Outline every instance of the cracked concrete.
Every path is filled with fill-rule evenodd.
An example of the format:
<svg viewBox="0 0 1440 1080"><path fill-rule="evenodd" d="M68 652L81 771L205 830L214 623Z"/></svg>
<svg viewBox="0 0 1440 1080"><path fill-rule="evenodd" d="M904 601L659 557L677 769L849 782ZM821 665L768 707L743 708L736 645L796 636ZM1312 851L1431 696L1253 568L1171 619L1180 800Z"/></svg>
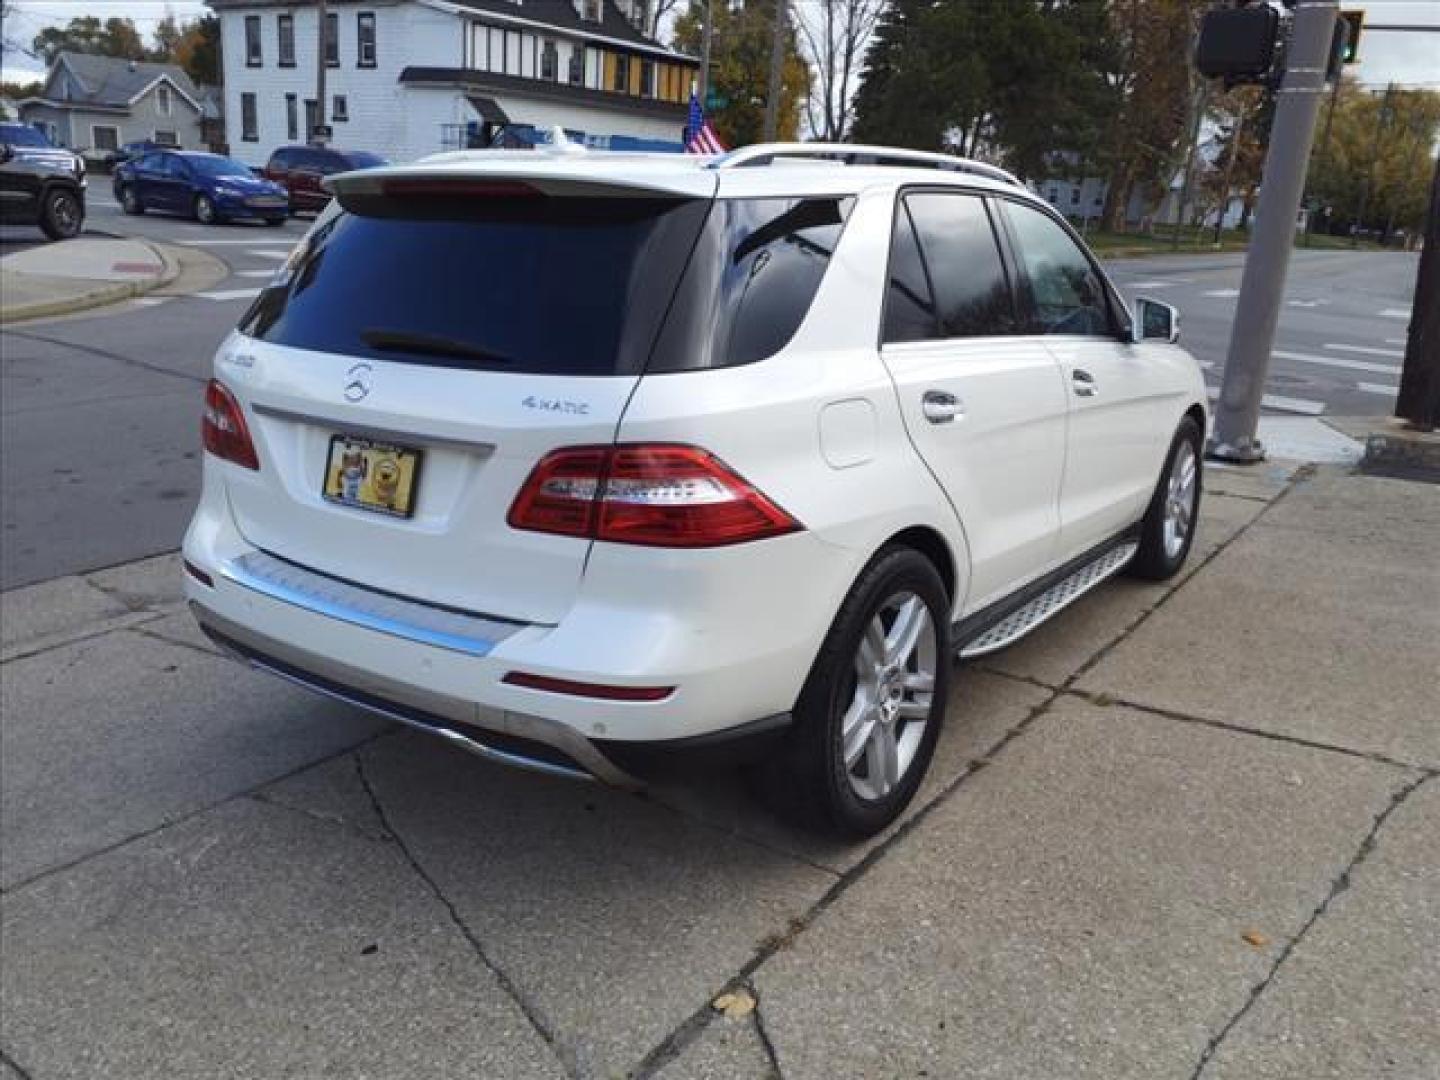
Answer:
<svg viewBox="0 0 1440 1080"><path fill-rule="evenodd" d="M1435 625L1425 604L1437 533L1430 495L1341 474L1269 467L1207 474L1209 498L1188 575L1162 586L1113 582L1011 650L960 670L933 772L903 822L866 845L832 845L769 820L731 776L631 795L500 770L409 732L398 732L250 673L216 654L180 610L171 556L5 594L0 835L6 893L0 937L0 1077L416 1075L748 1077L859 1075L1145 1077L1429 1076L1440 1072L1436 952L1416 945L1440 939L1433 691ZM721 989L752 990L758 1008L733 1021L710 1007ZM1304 597L1304 619L1286 618L1281 596ZM1235 636L1236 611L1265 632Z"/></svg>

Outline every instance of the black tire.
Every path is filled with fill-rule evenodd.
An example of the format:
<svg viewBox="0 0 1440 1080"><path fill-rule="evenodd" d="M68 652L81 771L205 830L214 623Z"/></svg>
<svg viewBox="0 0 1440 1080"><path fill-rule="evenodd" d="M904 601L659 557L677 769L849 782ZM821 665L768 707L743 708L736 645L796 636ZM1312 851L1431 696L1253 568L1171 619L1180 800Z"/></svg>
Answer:
<svg viewBox="0 0 1440 1080"><path fill-rule="evenodd" d="M196 196L193 206L193 215L200 224L213 225L218 224L220 220L213 201L203 194Z"/></svg>
<svg viewBox="0 0 1440 1080"><path fill-rule="evenodd" d="M69 239L78 235L83 227L84 217L83 205L77 194L67 188L53 188L45 194L39 224L42 231L52 241Z"/></svg>
<svg viewBox="0 0 1440 1080"><path fill-rule="evenodd" d="M277 227L285 224L288 219L284 218L265 218L265 225L273 227Z"/></svg>
<svg viewBox="0 0 1440 1080"><path fill-rule="evenodd" d="M930 763L946 709L952 664L949 619L950 607L943 581L931 561L912 548L893 546L879 552L857 579L836 616L793 710L793 725L779 753L756 768L754 776L761 795L777 812L803 826L856 839L872 835L893 822L911 801ZM844 760L843 719L857 693L857 658L867 626L896 597L909 593L922 601L934 628L935 674L926 716L907 766L889 793L873 798L862 797ZM914 719L895 721L903 739L904 725L916 723Z"/></svg>
<svg viewBox="0 0 1440 1080"><path fill-rule="evenodd" d="M1194 540L1201 501L1203 473L1202 460L1202 435L1200 427L1193 417L1186 415L1177 429L1156 488L1141 524L1139 549L1126 571L1133 576L1149 580L1165 580L1177 573L1186 561ZM1188 502L1188 516L1184 533L1177 545L1174 530L1167 530L1167 519L1173 519L1172 496ZM1172 492L1172 480L1178 467L1185 468L1187 462L1193 473L1193 484L1188 494Z"/></svg>
<svg viewBox="0 0 1440 1080"><path fill-rule="evenodd" d="M118 194L118 199L124 212L129 215L142 215L145 211L145 207L138 194L131 185L122 185Z"/></svg>

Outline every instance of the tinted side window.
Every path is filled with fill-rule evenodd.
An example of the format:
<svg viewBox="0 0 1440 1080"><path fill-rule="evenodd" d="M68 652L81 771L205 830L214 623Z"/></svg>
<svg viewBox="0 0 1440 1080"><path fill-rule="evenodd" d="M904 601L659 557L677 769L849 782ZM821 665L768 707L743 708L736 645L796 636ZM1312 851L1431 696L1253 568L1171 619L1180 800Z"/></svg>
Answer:
<svg viewBox="0 0 1440 1080"><path fill-rule="evenodd" d="M935 307L929 282L909 211L902 199L897 203L889 264L889 278L884 313L883 341L888 343L932 339L939 336Z"/></svg>
<svg viewBox="0 0 1440 1080"><path fill-rule="evenodd" d="M173 179L187 179L190 174L189 168L183 160L173 155L163 155L163 169L167 176Z"/></svg>
<svg viewBox="0 0 1440 1080"><path fill-rule="evenodd" d="M1006 202L1005 210L1012 227L1018 259L1028 281L1032 328L1036 333L1109 336L1112 332L1110 312L1102 282L1088 258L1064 229L1046 214L1014 202Z"/></svg>
<svg viewBox="0 0 1440 1080"><path fill-rule="evenodd" d="M805 198L719 199L709 214L656 347L649 371L667 372L748 364L774 355L790 341L809 310L839 239L852 202L849 198Z"/></svg>
<svg viewBox="0 0 1440 1080"><path fill-rule="evenodd" d="M285 170L291 167L291 151L282 149L274 152L270 161L270 168L277 170Z"/></svg>
<svg viewBox="0 0 1440 1080"><path fill-rule="evenodd" d="M1012 296L989 215L980 197L965 194L936 192L909 194L904 200L910 210L934 292L940 336L946 338L1013 334L1017 330Z"/></svg>
<svg viewBox="0 0 1440 1080"><path fill-rule="evenodd" d="M156 172L161 170L162 166L162 155L151 153L143 156L136 161L135 166L137 170L148 172Z"/></svg>

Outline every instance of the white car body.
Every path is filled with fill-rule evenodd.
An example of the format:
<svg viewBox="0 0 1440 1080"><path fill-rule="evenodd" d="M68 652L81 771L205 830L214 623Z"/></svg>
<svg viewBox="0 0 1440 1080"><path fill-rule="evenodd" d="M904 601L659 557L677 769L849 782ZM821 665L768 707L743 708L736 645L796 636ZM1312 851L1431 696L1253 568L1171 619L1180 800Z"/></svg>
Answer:
<svg viewBox="0 0 1440 1080"><path fill-rule="evenodd" d="M753 168L702 159L485 152L363 173L373 185L392 177L494 177L722 199L832 195L852 200L837 247L799 328L779 351L753 364L667 374L584 377L451 369L297 349L235 332L218 349L214 376L235 396L259 455L258 471L206 454L203 494L184 543L187 594L204 628L267 669L445 735L491 757L623 783L630 777L603 749L616 743L666 743L784 724L847 592L870 560L895 537L908 538L940 566L956 627L1137 525L1153 495L1177 426L1188 413L1204 422L1205 391L1197 363L1172 341L1033 334L879 345L896 198L904 190L953 188L1051 211L1019 186L980 172L779 160ZM803 526L757 542L698 548L649 547L515 529L506 515L538 460L557 448L610 443L683 443L706 449ZM329 503L318 491L334 433L371 435L425 450L414 517L390 518ZM502 682L512 672L605 687L674 688L661 700L613 700ZM923 397L932 390L954 395L954 422L929 422ZM362 400L346 400L355 379L367 383ZM1077 368L1099 389L1081 396ZM559 758L530 752L536 744L560 750Z"/></svg>

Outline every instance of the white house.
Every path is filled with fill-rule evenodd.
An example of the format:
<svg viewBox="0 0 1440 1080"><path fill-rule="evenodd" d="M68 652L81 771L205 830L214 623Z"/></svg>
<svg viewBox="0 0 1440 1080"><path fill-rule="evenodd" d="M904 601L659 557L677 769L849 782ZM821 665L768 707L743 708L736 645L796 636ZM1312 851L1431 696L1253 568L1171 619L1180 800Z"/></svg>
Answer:
<svg viewBox="0 0 1440 1080"><path fill-rule="evenodd" d="M98 156L129 142L144 140L191 149L200 147L203 95L178 65L132 61L121 58L61 52L52 64L40 94L17 103L21 121L44 129L54 144Z"/></svg>
<svg viewBox="0 0 1440 1080"><path fill-rule="evenodd" d="M442 150L488 145L497 132L524 143L530 130L561 126L601 146L619 137L680 143L697 61L659 45L641 31L649 0L328 0L326 47L326 121L334 147L371 151L399 162ZM263 164L277 146L307 141L315 124L318 29L314 0L208 0L221 19L227 141L232 155L251 165Z"/></svg>

